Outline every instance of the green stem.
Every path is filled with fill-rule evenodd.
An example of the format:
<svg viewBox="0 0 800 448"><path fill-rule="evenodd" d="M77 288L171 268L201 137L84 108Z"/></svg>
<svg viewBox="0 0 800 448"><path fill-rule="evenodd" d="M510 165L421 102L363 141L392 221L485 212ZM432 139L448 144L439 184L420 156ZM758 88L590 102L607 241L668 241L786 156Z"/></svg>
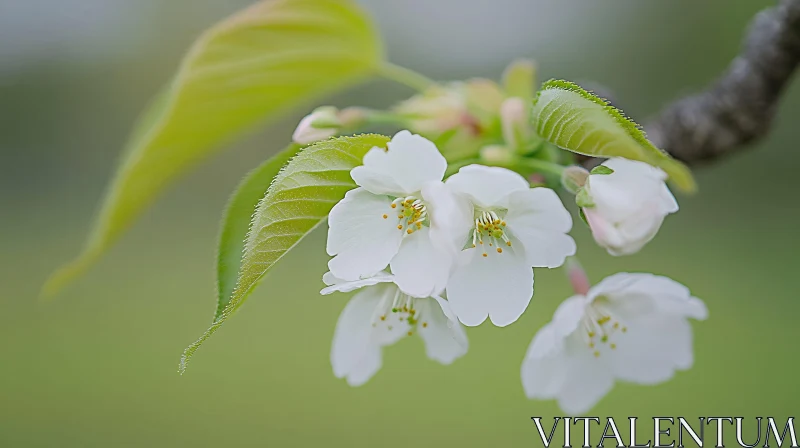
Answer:
<svg viewBox="0 0 800 448"><path fill-rule="evenodd" d="M414 71L387 61L378 68L378 74L385 78L407 86L418 91L423 92L436 82Z"/></svg>
<svg viewBox="0 0 800 448"><path fill-rule="evenodd" d="M533 170L541 172L548 172L556 175L561 176L566 167L559 164L538 159L525 158L521 158L515 161L517 165L520 165Z"/></svg>

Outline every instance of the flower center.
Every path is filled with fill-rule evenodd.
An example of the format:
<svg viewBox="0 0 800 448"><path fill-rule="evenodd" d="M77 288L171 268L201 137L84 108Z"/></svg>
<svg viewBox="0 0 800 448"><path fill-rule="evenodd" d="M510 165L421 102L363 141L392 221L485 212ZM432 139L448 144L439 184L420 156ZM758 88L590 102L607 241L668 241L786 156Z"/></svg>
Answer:
<svg viewBox="0 0 800 448"><path fill-rule="evenodd" d="M473 231L472 246L474 248L480 246L484 257L488 256L486 247L496 247L497 254L502 254L503 250L501 246L511 246L511 242L508 237L506 229L506 222L501 219L495 211L479 211L476 213L475 226Z"/></svg>
<svg viewBox="0 0 800 448"><path fill-rule="evenodd" d="M617 346L614 340L627 332L627 327L608 310L600 304L595 303L601 298L597 298L595 302L587 306L582 322L585 332L585 340L588 347L592 350L595 357L599 357L606 347L611 350L615 350Z"/></svg>
<svg viewBox="0 0 800 448"><path fill-rule="evenodd" d="M407 332L410 337L420 324L423 329L428 327L427 321L422 321L422 314L421 310L415 307L415 302L419 300L425 300L414 298L401 292L399 288L395 288L394 294L385 296L376 310L372 318L372 327L384 327L390 331L398 331L401 329Z"/></svg>
<svg viewBox="0 0 800 448"><path fill-rule="evenodd" d="M428 226L429 224L427 210L424 202L414 196L406 196L408 197L397 198L392 202L390 206L392 210L391 213L396 214L398 222L397 229L405 232L410 235L415 231L421 229L423 225ZM388 219L390 214L383 214L383 219Z"/></svg>

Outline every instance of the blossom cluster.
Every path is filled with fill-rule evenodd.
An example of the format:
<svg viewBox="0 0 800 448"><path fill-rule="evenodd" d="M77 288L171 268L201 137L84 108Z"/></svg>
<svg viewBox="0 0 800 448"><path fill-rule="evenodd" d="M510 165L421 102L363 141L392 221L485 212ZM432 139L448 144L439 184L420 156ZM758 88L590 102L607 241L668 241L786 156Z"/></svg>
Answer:
<svg viewBox="0 0 800 448"><path fill-rule="evenodd" d="M647 273L617 273L592 286L575 258L576 244L570 235L573 219L554 190L540 185L544 176L513 168L534 155L537 168L543 166L541 141L529 127L524 100L483 79L437 86L396 106L387 116L410 129L397 133L384 148L373 147L350 174L357 186L331 209L326 250L331 257L321 294L357 291L339 316L330 357L334 373L354 387L366 383L382 366L382 349L416 333L423 339L427 357L446 366L467 353L469 345L465 329L487 321L501 328L516 322L529 306L534 292L534 269L566 267L576 294L563 302L549 322L535 334L521 365L522 388L530 399L556 399L564 411L581 414L600 400L617 380L657 385L693 364L691 319L706 319L706 306L677 281ZM560 184L572 195L596 242L614 256L634 254L654 238L667 215L678 212L678 204L666 184L667 174L648 163L615 157L590 171L580 167L549 163L550 174L560 174ZM367 109L322 107L303 118L294 135L296 143L307 144L386 117Z"/></svg>
<svg viewBox="0 0 800 448"><path fill-rule="evenodd" d="M402 130L383 148L372 148L350 175L359 187L350 191L330 212L327 251L332 257L322 293L359 291L349 302L338 320L331 356L334 372L354 386L364 383L381 368L381 349L415 333L423 339L428 357L446 365L467 353L468 341L463 326L478 326L487 319L501 328L515 322L527 308L533 295L534 267L559 268L577 249L568 233L573 225L570 215L553 189L531 186L522 176L505 168L469 165L443 181L448 164L431 141ZM692 365L691 329L686 318L705 319L705 306L676 281L654 275L621 273L608 278L589 290L588 286L561 304L553 319L534 337L521 368L524 391L532 398L556 398L564 410L577 412L588 408L609 391L615 379L651 384L666 380L676 371ZM584 204L586 220L603 223L595 237L613 253L625 253L652 237L651 231L643 231L615 212L639 198L655 210L670 212L677 206L656 169L639 162L617 159L607 162L611 174L590 175L584 187L595 204ZM626 182L638 181L646 186L645 178L653 184L653 190L624 188ZM644 213L636 221L663 220L662 214ZM617 189L631 193L632 199L606 193ZM664 203L643 197L651 192Z"/></svg>

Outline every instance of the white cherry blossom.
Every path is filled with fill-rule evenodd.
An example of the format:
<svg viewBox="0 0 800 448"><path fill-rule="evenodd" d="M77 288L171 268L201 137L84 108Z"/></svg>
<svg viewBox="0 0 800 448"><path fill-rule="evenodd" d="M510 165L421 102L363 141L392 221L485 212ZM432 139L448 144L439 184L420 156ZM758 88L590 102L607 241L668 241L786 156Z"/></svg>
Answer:
<svg viewBox="0 0 800 448"><path fill-rule="evenodd" d="M556 399L563 410L574 415L581 415L595 405L612 387L615 380L651 385L666 381L672 377L675 371L688 369L693 365L692 332L688 318L702 320L707 317L707 309L701 300L692 296L686 287L668 278L644 273L619 273L605 279L585 293L576 295L563 302L554 315L553 320L537 333L529 347L521 368L522 383L527 396L536 399Z"/></svg>
<svg viewBox="0 0 800 448"><path fill-rule="evenodd" d="M331 361L334 373L339 378L345 378L350 386L359 386L369 380L382 366L382 349L416 333L423 339L427 357L447 366L466 353L468 349L468 341L464 330L450 309L448 302L438 296L419 298L404 293L393 281L393 276L384 271L354 282L347 282L335 277L329 272L322 277L328 287L322 290L321 294L329 294L336 291L346 292L363 288L351 298L339 318L334 335L331 353Z"/></svg>
<svg viewBox="0 0 800 448"><path fill-rule="evenodd" d="M579 194L578 199L595 240L612 255L625 255L637 252L656 235L666 215L677 212L678 204L665 183L667 176L662 170L646 163L620 158L613 158L602 164L614 171L609 174L590 174L583 189Z"/></svg>
<svg viewBox="0 0 800 448"><path fill-rule="evenodd" d="M453 274L447 284L447 297L460 321L469 326L480 325L488 316L496 326L506 326L517 320L527 307L533 295L533 267L557 267L564 263L565 257L575 254L576 247L573 239L567 233L572 227L571 217L554 191L546 188L532 188L522 176L504 168L469 165L449 178L445 185L458 199L458 207L449 208L448 227L463 250L458 255ZM440 220L439 213L433 213L434 220Z"/></svg>
<svg viewBox="0 0 800 448"><path fill-rule="evenodd" d="M418 135L413 135L408 131L401 131L395 135L385 148L373 148L365 155L362 165L351 170L351 176L359 187L348 192L343 200L336 204L330 212L327 252L334 257L328 264L330 271L338 278L354 281L390 266L396 283L405 291L420 298L440 293L445 287L453 260L454 252L449 230L431 220L431 196L441 198L434 207L438 207L441 216L447 216L451 203L441 181L446 169L446 162L433 143ZM446 226L448 220L443 218L442 223Z"/></svg>

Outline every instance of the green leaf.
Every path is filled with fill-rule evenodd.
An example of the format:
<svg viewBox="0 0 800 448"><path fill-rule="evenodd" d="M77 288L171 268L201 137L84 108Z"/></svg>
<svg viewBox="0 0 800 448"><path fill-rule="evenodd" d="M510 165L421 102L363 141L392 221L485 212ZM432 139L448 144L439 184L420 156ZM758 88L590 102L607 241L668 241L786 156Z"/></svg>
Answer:
<svg viewBox="0 0 800 448"><path fill-rule="evenodd" d="M63 284L80 274L106 250L176 177L244 132L294 107L362 80L377 72L383 58L383 50L370 20L352 0L263 0L212 27L197 40L185 58L175 78L163 98L146 113L141 125L131 138L123 160L112 182L82 253L77 259L54 274L42 290L46 296L57 292Z"/></svg>
<svg viewBox="0 0 800 448"><path fill-rule="evenodd" d="M246 237L255 211L260 201L265 195L273 180L287 162L299 152L301 145L292 144L251 171L240 183L229 201L223 216L222 226L218 244L217 269L218 297L218 304L214 319L218 319L227 305L234 290L241 263Z"/></svg>
<svg viewBox="0 0 800 448"><path fill-rule="evenodd" d="M590 93L573 83L560 80L550 80L543 85L534 102L532 115L533 125L540 136L551 143L569 151L585 155L601 157L621 157L645 162L663 169L678 188L690 192L695 190L696 186L691 173L687 167L650 143L638 125L604 100Z"/></svg>
<svg viewBox="0 0 800 448"><path fill-rule="evenodd" d="M598 165L591 170L590 173L596 175L607 175L611 174L615 171L614 170L604 165Z"/></svg>
<svg viewBox="0 0 800 448"><path fill-rule="evenodd" d="M340 137L317 143L299 152L280 172L259 204L253 218L244 248L244 253L238 275L236 286L226 306L203 335L185 350L178 370L183 373L189 360L202 343L210 337L245 301L266 273L307 235L323 222L334 205L343 198L346 192L356 187L350 175L351 169L362 164L363 156L373 147L386 147L389 137L371 134L352 137Z"/></svg>
<svg viewBox="0 0 800 448"><path fill-rule="evenodd" d="M503 77L503 85L505 92L508 96L521 98L525 100L530 100L533 98L536 73L536 64L531 60L523 59L519 59L512 62L505 70Z"/></svg>

